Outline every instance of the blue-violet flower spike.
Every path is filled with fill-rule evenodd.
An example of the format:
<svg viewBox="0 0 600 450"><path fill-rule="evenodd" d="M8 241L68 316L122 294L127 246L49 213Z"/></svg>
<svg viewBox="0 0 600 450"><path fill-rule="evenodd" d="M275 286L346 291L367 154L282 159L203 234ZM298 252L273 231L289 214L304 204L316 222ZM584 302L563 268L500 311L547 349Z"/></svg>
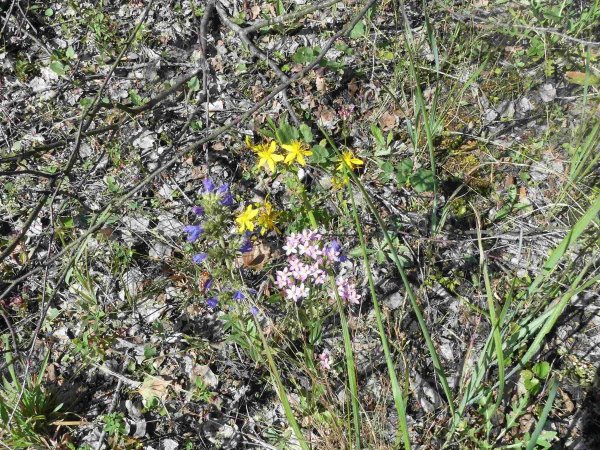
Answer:
<svg viewBox="0 0 600 450"><path fill-rule="evenodd" d="M207 299L207 304L211 309L215 309L217 306L218 302L217 298L213 297L211 297Z"/></svg>
<svg viewBox="0 0 600 450"><path fill-rule="evenodd" d="M253 246L251 241L249 240L245 240L239 249L240 252L242 253L246 253L252 250Z"/></svg>
<svg viewBox="0 0 600 450"><path fill-rule="evenodd" d="M200 236L203 232L203 228L199 225L189 225L184 227L184 232L187 233L187 241L191 243L195 242Z"/></svg>
<svg viewBox="0 0 600 450"><path fill-rule="evenodd" d="M228 193L229 191L229 185L226 183L222 185L217 189L216 193L220 195L224 195Z"/></svg>
<svg viewBox="0 0 600 450"><path fill-rule="evenodd" d="M222 199L221 198L220 204L224 206L230 207L234 206L234 200L233 196L229 193L226 193Z"/></svg>
<svg viewBox="0 0 600 450"><path fill-rule="evenodd" d="M215 186L211 179L209 178L203 179L204 193L211 193L215 190Z"/></svg>
<svg viewBox="0 0 600 450"><path fill-rule="evenodd" d="M208 256L207 253L198 253L192 257L193 261L197 264L201 264L207 257Z"/></svg>

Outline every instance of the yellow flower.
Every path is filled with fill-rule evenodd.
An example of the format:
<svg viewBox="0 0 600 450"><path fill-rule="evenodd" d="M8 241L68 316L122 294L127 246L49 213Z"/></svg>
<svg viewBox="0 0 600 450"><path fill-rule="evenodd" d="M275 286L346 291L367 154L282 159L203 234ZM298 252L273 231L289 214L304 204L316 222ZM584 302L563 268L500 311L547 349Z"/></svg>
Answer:
<svg viewBox="0 0 600 450"><path fill-rule="evenodd" d="M252 205L249 205L244 212L241 213L236 219L240 233L243 233L246 229L250 231L254 231L254 223L253 219L258 215L259 210L252 207Z"/></svg>
<svg viewBox="0 0 600 450"><path fill-rule="evenodd" d="M277 227L275 222L280 214L280 212L274 211L272 205L269 201L265 200L264 202L257 220L258 225L261 226L261 235L263 235L269 230L274 230L279 233L280 231Z"/></svg>
<svg viewBox="0 0 600 450"><path fill-rule="evenodd" d="M350 150L347 150L342 153L341 160L340 164L338 165L337 170L341 171L346 167L352 170L359 166L364 164L363 160L356 157L354 155Z"/></svg>
<svg viewBox="0 0 600 450"><path fill-rule="evenodd" d="M275 171L275 167L276 163L284 160L284 157L282 155L275 153L277 149L277 145L274 140L269 143L271 144L261 144L255 147L261 147L257 152L260 159L258 165L261 166L268 167L273 172Z"/></svg>
<svg viewBox="0 0 600 450"><path fill-rule="evenodd" d="M309 150L305 144L298 140L294 140L291 144L286 144L282 145L283 149L287 150L288 154L286 157L284 162L287 164L291 164L295 160L302 166L306 165L305 157L312 155L312 151Z"/></svg>
<svg viewBox="0 0 600 450"><path fill-rule="evenodd" d="M349 181L349 179L347 175L342 175L344 176L336 176L332 177L331 181L332 185L335 190L339 190L343 188Z"/></svg>

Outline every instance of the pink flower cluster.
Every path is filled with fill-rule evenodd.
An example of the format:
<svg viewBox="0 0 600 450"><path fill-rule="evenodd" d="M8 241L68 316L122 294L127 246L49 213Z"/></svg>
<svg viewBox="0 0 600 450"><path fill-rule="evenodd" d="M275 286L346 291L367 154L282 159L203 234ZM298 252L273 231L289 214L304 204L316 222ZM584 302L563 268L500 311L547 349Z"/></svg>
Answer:
<svg viewBox="0 0 600 450"><path fill-rule="evenodd" d="M346 259L341 252L341 244L336 239L324 245L322 234L316 231L306 229L299 233L293 233L287 237L285 246L283 248L287 256L287 266L281 270L277 271L275 283L279 289L284 290L286 298L298 302L308 297L311 288L324 285L327 281L327 268ZM356 290L356 285L343 277L338 277L336 281L339 296L349 303L359 303L360 297ZM333 297L336 293L331 293Z"/></svg>

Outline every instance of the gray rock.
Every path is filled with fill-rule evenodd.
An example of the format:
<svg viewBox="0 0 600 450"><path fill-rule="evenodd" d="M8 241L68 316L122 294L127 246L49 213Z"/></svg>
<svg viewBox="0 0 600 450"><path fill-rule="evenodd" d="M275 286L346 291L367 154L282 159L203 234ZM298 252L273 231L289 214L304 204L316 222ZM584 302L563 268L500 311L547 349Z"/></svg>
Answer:
<svg viewBox="0 0 600 450"><path fill-rule="evenodd" d="M179 447L179 443L172 439L168 439L161 440L159 444L159 450L177 450Z"/></svg>
<svg viewBox="0 0 600 450"><path fill-rule="evenodd" d="M404 295L400 292L399 291L390 295L383 300L384 305L392 310L399 308L402 304L404 300Z"/></svg>
<svg viewBox="0 0 600 450"><path fill-rule="evenodd" d="M524 114L534 109L533 105L532 104L527 97L522 97L519 101L517 105L517 110L520 114Z"/></svg>
<svg viewBox="0 0 600 450"><path fill-rule="evenodd" d="M553 101L556 97L556 91L555 87L551 84L550 83L546 83L540 87L539 92L538 90L541 100L546 103Z"/></svg>

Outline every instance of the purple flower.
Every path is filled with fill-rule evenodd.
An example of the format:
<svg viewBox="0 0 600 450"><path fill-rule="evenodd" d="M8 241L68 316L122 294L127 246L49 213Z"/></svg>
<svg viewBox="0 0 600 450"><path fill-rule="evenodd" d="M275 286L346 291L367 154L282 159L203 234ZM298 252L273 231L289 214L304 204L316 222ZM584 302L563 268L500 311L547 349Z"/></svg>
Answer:
<svg viewBox="0 0 600 450"><path fill-rule="evenodd" d="M201 264L207 257L208 256L207 253L198 253L192 257L193 261L197 264Z"/></svg>
<svg viewBox="0 0 600 450"><path fill-rule="evenodd" d="M204 285L203 290L204 291L206 292L207 291L211 288L213 280L212 278L209 278Z"/></svg>
<svg viewBox="0 0 600 450"><path fill-rule="evenodd" d="M231 207L235 205L234 199L231 193L227 192L228 193L225 193L223 198L219 201L222 206Z"/></svg>
<svg viewBox="0 0 600 450"><path fill-rule="evenodd" d="M211 297L207 299L207 304L211 309L215 309L217 307L218 301L216 297Z"/></svg>
<svg viewBox="0 0 600 450"><path fill-rule="evenodd" d="M196 241L204 231L201 225L189 225L184 227L184 232L187 233L187 241L192 243Z"/></svg>
<svg viewBox="0 0 600 450"><path fill-rule="evenodd" d="M203 179L204 193L207 193L205 194L211 193L215 190L215 186L211 179L209 178Z"/></svg>
<svg viewBox="0 0 600 450"><path fill-rule="evenodd" d="M332 241L323 248L323 253L327 258L330 262L343 262L347 260L346 256L341 254L342 246L338 239Z"/></svg>
<svg viewBox="0 0 600 450"><path fill-rule="evenodd" d="M203 216L205 212L203 207L199 206L195 206L192 208L192 212L196 215L199 216Z"/></svg>
<svg viewBox="0 0 600 450"><path fill-rule="evenodd" d="M233 295L233 299L237 301L240 301L244 299L245 298L242 292L240 291L236 291Z"/></svg>
<svg viewBox="0 0 600 450"><path fill-rule="evenodd" d="M219 195L225 195L229 193L229 185L226 183L225 183L218 188L216 192Z"/></svg>
<svg viewBox="0 0 600 450"><path fill-rule="evenodd" d="M254 316L256 316L257 315L259 311L257 307L256 306L252 306L250 309L250 313Z"/></svg>
<svg viewBox="0 0 600 450"><path fill-rule="evenodd" d="M248 239L244 241L239 249L239 250L241 253L245 253L251 251L253 247L252 242Z"/></svg>

